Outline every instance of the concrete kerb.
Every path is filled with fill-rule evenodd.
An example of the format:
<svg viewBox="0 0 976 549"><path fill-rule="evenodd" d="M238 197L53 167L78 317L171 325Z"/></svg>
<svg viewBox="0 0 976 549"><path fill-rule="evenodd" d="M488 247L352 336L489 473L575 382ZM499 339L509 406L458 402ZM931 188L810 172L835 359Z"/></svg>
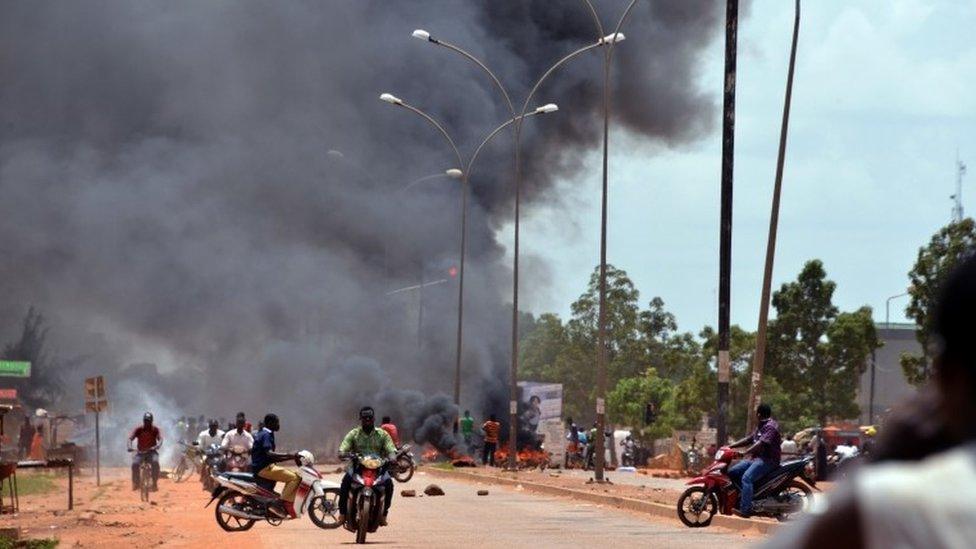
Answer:
<svg viewBox="0 0 976 549"><path fill-rule="evenodd" d="M548 485L525 481L517 478L504 478L460 471L454 471L432 468L424 468L425 472L437 476L509 486L521 486L526 490L538 493L568 497L600 504L610 505L620 508L667 518L678 520L675 507L654 502L644 501L626 497L594 493L586 491ZM777 525L774 523L722 515L714 515L712 525L738 531L753 531L764 535L772 533Z"/></svg>

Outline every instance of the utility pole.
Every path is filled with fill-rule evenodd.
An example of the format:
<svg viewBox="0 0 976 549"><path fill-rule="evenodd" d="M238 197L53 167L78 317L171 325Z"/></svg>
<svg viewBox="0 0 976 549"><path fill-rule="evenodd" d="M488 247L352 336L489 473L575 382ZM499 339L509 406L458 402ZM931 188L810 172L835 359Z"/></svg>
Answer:
<svg viewBox="0 0 976 549"><path fill-rule="evenodd" d="M956 193L950 197L954 200L953 215L953 221L957 223L961 222L964 217L964 213L962 201L962 181L963 177L966 173L966 164L959 159L958 148L956 154Z"/></svg>
<svg viewBox="0 0 976 549"><path fill-rule="evenodd" d="M727 0L726 21L726 36L722 155L721 189L720 240L719 321L717 419L717 445L724 445L727 440L727 419L730 373L729 347L731 252L732 226L734 133L735 107L736 55L738 7L738 0Z"/></svg>
<svg viewBox="0 0 976 549"><path fill-rule="evenodd" d="M756 426L755 410L761 400L763 385L762 379L764 368L770 295L777 236L782 184L789 120L800 17L800 0L796 0L794 25L781 129L767 246L756 343L756 349L753 362L748 405L746 432L752 432Z"/></svg>

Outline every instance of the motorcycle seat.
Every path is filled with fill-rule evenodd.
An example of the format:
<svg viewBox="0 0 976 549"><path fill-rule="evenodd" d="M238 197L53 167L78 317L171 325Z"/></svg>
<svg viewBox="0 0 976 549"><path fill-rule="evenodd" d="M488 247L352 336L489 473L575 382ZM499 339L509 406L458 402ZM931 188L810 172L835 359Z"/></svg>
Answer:
<svg viewBox="0 0 976 549"><path fill-rule="evenodd" d="M780 465L769 472L755 482L755 486L762 486L770 479L787 470L802 469L806 464L806 459L798 459L782 462Z"/></svg>
<svg viewBox="0 0 976 549"><path fill-rule="evenodd" d="M246 481L254 481L254 476L252 473L240 472L222 472L221 475L231 479L234 479Z"/></svg>

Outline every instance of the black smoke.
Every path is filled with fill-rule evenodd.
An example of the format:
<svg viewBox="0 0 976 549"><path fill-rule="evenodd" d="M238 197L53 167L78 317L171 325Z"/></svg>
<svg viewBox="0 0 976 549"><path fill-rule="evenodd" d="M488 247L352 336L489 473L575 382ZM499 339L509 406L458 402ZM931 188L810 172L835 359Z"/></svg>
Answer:
<svg viewBox="0 0 976 549"><path fill-rule="evenodd" d="M140 2L93 0L82 2L3 2L0 7L0 316L11 331L31 303L49 316L62 355L89 358L64 376L69 384L95 372L124 378L128 362L153 362L170 382L142 380L189 413L280 412L284 423L309 433L351 424L361 404L393 409L412 435L431 441L452 389L456 280L444 275L457 262L459 193L452 180L434 180L400 193L406 182L456 165L439 136L420 119L377 100L380 93L390 91L442 120L466 154L508 114L482 74L459 56L410 37L416 27L466 47L496 69L517 100L554 60L598 37L587 12L579 1L211 1ZM714 95L697 88L699 57L722 31L722 3L706 0L641 1L627 26L614 66L614 122L652 141L676 145L702 136L715 120ZM512 218L511 146L504 135L484 153L472 180L466 296L463 408L505 416L510 342L510 272L495 231ZM558 179L575 179L581 160L600 141L600 53L575 60L543 87L535 104L557 102L562 111L526 123L524 196L528 205L554 202L547 192ZM419 292L386 293L421 280L449 279L426 289L423 298L423 327L418 329ZM596 2L606 26L610 28L626 2Z"/></svg>

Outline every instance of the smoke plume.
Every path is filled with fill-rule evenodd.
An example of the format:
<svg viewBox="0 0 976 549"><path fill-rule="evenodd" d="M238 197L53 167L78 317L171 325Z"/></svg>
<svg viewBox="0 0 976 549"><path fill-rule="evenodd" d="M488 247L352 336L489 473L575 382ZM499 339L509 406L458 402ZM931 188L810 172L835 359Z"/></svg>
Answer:
<svg viewBox="0 0 976 549"><path fill-rule="evenodd" d="M355 410L367 403L394 417L411 437L446 445L438 426L450 417L457 281L447 273L457 262L460 194L455 181L437 178L401 191L408 182L457 164L438 134L421 119L377 100L381 92L391 92L443 121L465 155L509 114L480 70L455 54L409 36L416 27L465 47L496 69L517 102L551 63L599 36L582 1L516 1L211 1L140 2L91 0L84 2L5 2L0 5L0 177L0 312L12 331L30 303L49 316L61 355L88 357L83 366L65 373L72 406L81 400L80 377L106 373L110 394L134 383L188 413L230 416L244 408L253 420L271 409L297 437L333 438L356 421ZM643 0L634 11L614 61L614 122L652 141L678 145L703 135L715 118L713 95L697 90L698 57L721 31L721 4L710 0ZM506 415L511 275L495 230L512 218L511 138L504 134L484 152L471 180L462 408ZM598 50L571 62L539 91L535 104L557 102L562 110L525 123L524 198L528 206L552 202L546 191L579 168L581 156L600 142L601 55ZM609 33L626 2L595 2ZM131 362L154 362L158 375L124 368ZM389 295L391 290L444 278L447 282ZM140 404L116 410L138 424Z"/></svg>

